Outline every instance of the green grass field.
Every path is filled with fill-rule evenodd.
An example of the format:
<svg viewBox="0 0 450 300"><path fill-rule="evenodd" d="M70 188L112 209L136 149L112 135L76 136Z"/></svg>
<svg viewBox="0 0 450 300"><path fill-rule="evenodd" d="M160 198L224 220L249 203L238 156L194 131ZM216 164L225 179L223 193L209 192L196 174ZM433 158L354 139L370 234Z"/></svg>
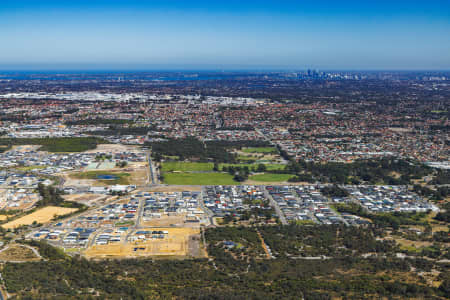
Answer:
<svg viewBox="0 0 450 300"><path fill-rule="evenodd" d="M122 185L126 185L130 183L128 179L129 176L130 178L130 174L125 172L119 173L104 171L86 171L88 172L84 172L76 174L70 175L73 177L79 179L89 179L96 180L103 183L110 185L118 184ZM116 177L117 177L117 179L105 180L103 180L96 178L101 175L112 175Z"/></svg>
<svg viewBox="0 0 450 300"><path fill-rule="evenodd" d="M234 185L239 184L234 181L232 176L226 173L164 173L164 183L172 185Z"/></svg>
<svg viewBox="0 0 450 300"><path fill-rule="evenodd" d="M211 163L207 163L187 162L163 162L162 165L162 171L165 172L180 171L184 172L195 171L212 171L215 164Z"/></svg>
<svg viewBox="0 0 450 300"><path fill-rule="evenodd" d="M249 179L250 180L262 182L284 182L286 181L294 175L288 174L277 174L265 173L267 174L262 174L250 176Z"/></svg>
<svg viewBox="0 0 450 300"><path fill-rule="evenodd" d="M257 158L249 156L242 155L238 155L237 158L238 161L248 162L252 162L256 161Z"/></svg>
<svg viewBox="0 0 450 300"><path fill-rule="evenodd" d="M240 151L247 153L276 153L277 151L277 149L273 147L250 147L248 148L244 148Z"/></svg>
<svg viewBox="0 0 450 300"><path fill-rule="evenodd" d="M228 166L239 167L244 167L246 166L250 168L250 169L257 168L258 166L258 164L233 164L223 163L218 165L220 170L225 166L230 167ZM283 170L285 167L285 165L283 164L263 164L265 165L267 170Z"/></svg>

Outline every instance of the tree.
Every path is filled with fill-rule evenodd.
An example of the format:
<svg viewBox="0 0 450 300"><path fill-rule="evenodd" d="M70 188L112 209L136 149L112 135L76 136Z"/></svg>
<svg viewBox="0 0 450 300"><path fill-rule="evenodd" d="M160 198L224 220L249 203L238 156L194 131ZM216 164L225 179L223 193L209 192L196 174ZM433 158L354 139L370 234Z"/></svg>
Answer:
<svg viewBox="0 0 450 300"><path fill-rule="evenodd" d="M257 171L258 172L265 172L267 168L266 167L264 164L258 164Z"/></svg>

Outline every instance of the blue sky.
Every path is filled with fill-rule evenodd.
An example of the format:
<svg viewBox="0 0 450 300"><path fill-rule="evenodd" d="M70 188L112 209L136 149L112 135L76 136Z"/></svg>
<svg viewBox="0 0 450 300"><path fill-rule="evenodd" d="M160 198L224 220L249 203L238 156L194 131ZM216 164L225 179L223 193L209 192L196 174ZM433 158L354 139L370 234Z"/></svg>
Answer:
<svg viewBox="0 0 450 300"><path fill-rule="evenodd" d="M450 0L406 1L385 0L357 1L252 1L235 0L219 1L186 1L169 0L161 1L127 0L17 1L1 0L0 5L0 69L284 69L289 70L310 68L329 69L343 69L450 70Z"/></svg>

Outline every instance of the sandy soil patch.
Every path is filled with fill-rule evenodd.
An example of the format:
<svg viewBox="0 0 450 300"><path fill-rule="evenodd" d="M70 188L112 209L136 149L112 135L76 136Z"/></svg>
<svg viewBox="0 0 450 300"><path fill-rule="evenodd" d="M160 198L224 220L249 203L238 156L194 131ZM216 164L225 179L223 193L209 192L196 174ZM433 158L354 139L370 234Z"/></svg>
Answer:
<svg viewBox="0 0 450 300"><path fill-rule="evenodd" d="M193 235L197 235L200 233L199 229L187 228L158 228L158 230L164 230L170 233L163 239L151 239L144 241L130 242L125 244L119 243L107 245L95 245L91 247L84 252L85 256L89 258L105 258L112 257L116 258L153 256L174 257L185 257L190 255L189 239ZM150 228L146 229L139 229L142 230L153 230Z"/></svg>
<svg viewBox="0 0 450 300"><path fill-rule="evenodd" d="M142 221L141 224L143 226L161 227L174 226L180 226L184 225L185 214L181 215L173 216L163 216L159 218L153 218L147 221Z"/></svg>
<svg viewBox="0 0 450 300"><path fill-rule="evenodd" d="M98 145L97 145L96 149L89 150L84 153L99 153L103 152L112 153L116 153L130 151L137 151L135 152L142 151L135 146L124 145L118 144L100 144Z"/></svg>
<svg viewBox="0 0 450 300"><path fill-rule="evenodd" d="M35 151L41 147L40 145L15 145L17 146L12 146L10 150L7 152L11 151L22 152L26 152Z"/></svg>
<svg viewBox="0 0 450 300"><path fill-rule="evenodd" d="M49 206L38 210L30 214L2 225L3 228L8 229L17 227L23 225L31 225L35 221L38 223L46 223L52 220L54 216L65 215L73 212L78 210L75 208L68 208L52 206Z"/></svg>
<svg viewBox="0 0 450 300"><path fill-rule="evenodd" d="M112 198L107 195L91 194L82 193L84 194L77 194L63 195L62 197L67 201L71 201L81 203L90 206L101 204L103 204L110 198Z"/></svg>
<svg viewBox="0 0 450 300"><path fill-rule="evenodd" d="M135 185L142 186L140 185L144 185L148 183L148 173L146 169L146 168L144 169L136 169L129 173L131 174L130 181L131 182Z"/></svg>

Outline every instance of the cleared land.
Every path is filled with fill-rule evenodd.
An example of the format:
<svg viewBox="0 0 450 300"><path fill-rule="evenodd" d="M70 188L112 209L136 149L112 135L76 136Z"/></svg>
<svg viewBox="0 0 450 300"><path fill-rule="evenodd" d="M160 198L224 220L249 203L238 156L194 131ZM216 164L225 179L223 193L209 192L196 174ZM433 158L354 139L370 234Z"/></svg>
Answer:
<svg viewBox="0 0 450 300"><path fill-rule="evenodd" d="M91 194L87 194L77 194L63 195L62 197L67 201L72 201L90 205L97 204L101 202L105 202L106 199L108 199L108 196L103 195Z"/></svg>
<svg viewBox="0 0 450 300"><path fill-rule="evenodd" d="M38 223L46 223L52 220L54 216L65 215L77 211L77 208L68 208L52 206L48 206L38 210L28 215L26 215L20 218L7 223L1 226L6 229L10 229L24 225L31 225L35 221Z"/></svg>
<svg viewBox="0 0 450 300"><path fill-rule="evenodd" d="M233 180L233 176L227 173L164 173L164 183L175 185L235 185L238 183Z"/></svg>
<svg viewBox="0 0 450 300"><path fill-rule="evenodd" d="M124 145L118 144L98 144L96 148L86 151L88 153L104 153L106 152L117 153L129 151L135 151L139 148L135 146Z"/></svg>
<svg viewBox="0 0 450 300"><path fill-rule="evenodd" d="M0 261L39 261L40 259L33 251L32 249L23 245L17 244L10 244L0 251Z"/></svg>
<svg viewBox="0 0 450 300"><path fill-rule="evenodd" d="M150 227L186 227L197 227L198 229L200 223L189 222L185 222L186 218L186 214L177 214L179 215L171 216L167 216L165 215L161 217L157 217L144 221L143 219L140 224L141 226Z"/></svg>
<svg viewBox="0 0 450 300"><path fill-rule="evenodd" d="M84 253L87 258L104 258L108 257L123 258L146 256L168 256L183 257L190 256L190 248L188 244L190 237L200 233L199 229L189 228L158 228L158 230L168 231L168 235L163 239L152 239L140 242L138 241L125 244L120 243L107 245L95 245L87 249Z"/></svg>
<svg viewBox="0 0 450 300"><path fill-rule="evenodd" d="M249 180L263 182L284 182L288 180L290 178L294 176L290 174L277 174L265 173L267 174L262 174L254 175L249 177Z"/></svg>

